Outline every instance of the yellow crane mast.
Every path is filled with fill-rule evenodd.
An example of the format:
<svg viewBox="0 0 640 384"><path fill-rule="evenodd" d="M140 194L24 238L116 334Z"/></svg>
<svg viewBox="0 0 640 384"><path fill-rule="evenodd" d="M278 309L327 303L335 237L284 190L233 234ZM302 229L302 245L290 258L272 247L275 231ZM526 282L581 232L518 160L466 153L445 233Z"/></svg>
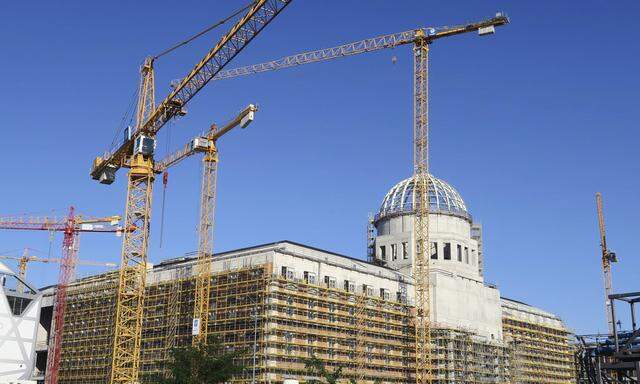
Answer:
<svg viewBox="0 0 640 384"><path fill-rule="evenodd" d="M194 294L194 311L192 329L192 345L207 344L209 317L209 301L211 289L211 259L213 255L213 237L217 188L217 177L218 153L214 140L212 147L204 154L202 162L202 175L200 199L200 214L198 232L198 252L196 268L196 286ZM211 133L215 132L216 127L212 126Z"/></svg>
<svg viewBox="0 0 640 384"><path fill-rule="evenodd" d="M612 317L611 306L611 300L609 299L609 295L613 294L612 282L611 263L618 261L616 254L608 249L606 239L606 235L603 209L602 194L597 191L596 196L597 214L599 227L600 243L602 255L601 261L602 263L605 293L605 307L608 329L611 335L613 334L615 325Z"/></svg>
<svg viewBox="0 0 640 384"><path fill-rule="evenodd" d="M201 185L198 239L198 253L195 271L196 281L192 330L192 345L207 344L208 331L211 266L211 259L213 255L213 240L215 217L215 210L217 190L217 173L218 159L217 140L237 126L245 128L253 121L257 107L251 103L233 119L222 126L212 125L207 135L194 138L181 149L155 164L155 173L161 173L190 156L200 153L204 153L203 160L202 181Z"/></svg>
<svg viewBox="0 0 640 384"><path fill-rule="evenodd" d="M117 170L123 167L129 168L125 221L125 228L135 228L124 234L116 304L115 326L110 380L110 384L129 384L138 383L142 320L153 185L155 137L165 124L177 116L182 116L186 113L184 107L201 89L260 33L293 0L255 0L246 12L220 40L175 87L172 91L159 105L155 105L153 58L146 59L142 67L135 129L129 131L124 141L94 160L90 177L104 184L113 184Z"/></svg>
<svg viewBox="0 0 640 384"><path fill-rule="evenodd" d="M429 188L428 93L428 56L429 44L423 33L417 33L417 39L414 45L414 139L413 168L414 188L414 219L413 224L415 255L412 269L413 273L415 296L415 381L419 384L432 383L431 344L430 299L429 265L428 254L430 248L429 235Z"/></svg>
<svg viewBox="0 0 640 384"><path fill-rule="evenodd" d="M415 380L417 384L431 383L433 379L431 359L431 341L429 263L428 253L430 248L429 233L429 154L428 75L429 45L437 39L476 31L480 36L495 33L495 27L509 24L508 17L498 12L494 17L476 22L449 27L431 28L422 28L358 41L334 47L301 53L262 63L221 71L213 79L218 80L247 75L329 60L413 43L414 66L413 75L414 122L413 127L413 167L414 189L414 256L413 274L415 294ZM360 358L357 362L357 376L363 381L366 359Z"/></svg>

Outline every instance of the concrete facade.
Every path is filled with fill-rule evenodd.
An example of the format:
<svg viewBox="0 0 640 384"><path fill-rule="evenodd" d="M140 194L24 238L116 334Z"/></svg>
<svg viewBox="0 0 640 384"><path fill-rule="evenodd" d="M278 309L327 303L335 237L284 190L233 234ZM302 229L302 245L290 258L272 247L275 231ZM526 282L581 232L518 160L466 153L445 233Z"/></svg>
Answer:
<svg viewBox="0 0 640 384"><path fill-rule="evenodd" d="M429 237L431 248L428 254L430 270L431 298L431 319L436 323L470 330L491 340L502 340L502 326L500 292L496 287L485 284L482 273L481 231L479 226L474 225L462 199L455 189L443 181L432 177L431 182L430 200L433 212L429 218ZM376 262L389 268L410 275L412 270L415 252L413 233L413 209L412 181L407 179L394 186L386 197L376 218L375 225L377 233L374 244Z"/></svg>

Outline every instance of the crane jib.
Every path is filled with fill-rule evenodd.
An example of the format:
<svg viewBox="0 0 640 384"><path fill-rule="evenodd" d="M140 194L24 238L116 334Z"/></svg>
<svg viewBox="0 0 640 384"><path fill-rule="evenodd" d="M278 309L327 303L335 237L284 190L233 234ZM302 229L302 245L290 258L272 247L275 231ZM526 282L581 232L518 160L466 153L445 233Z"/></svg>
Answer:
<svg viewBox="0 0 640 384"><path fill-rule="evenodd" d="M390 34L378 36L337 46L300 53L261 63L240 67L222 70L217 73L213 80L220 80L278 70L308 64L326 61L395 47L415 43L420 39L429 43L441 38L476 31L481 35L487 34L486 28L492 28L509 24L509 17L499 12L495 17L468 24L435 28L431 27L421 28Z"/></svg>
<svg viewBox="0 0 640 384"><path fill-rule="evenodd" d="M257 2L241 20L226 34L220 40L181 82L170 95L166 97L154 111L144 125L114 151L96 159L91 170L91 177L95 180L99 180L107 172L114 172L124 165L132 149L134 140L141 135L155 136L160 129L175 116L184 114L184 106L221 70L257 36L292 0L264 0Z"/></svg>

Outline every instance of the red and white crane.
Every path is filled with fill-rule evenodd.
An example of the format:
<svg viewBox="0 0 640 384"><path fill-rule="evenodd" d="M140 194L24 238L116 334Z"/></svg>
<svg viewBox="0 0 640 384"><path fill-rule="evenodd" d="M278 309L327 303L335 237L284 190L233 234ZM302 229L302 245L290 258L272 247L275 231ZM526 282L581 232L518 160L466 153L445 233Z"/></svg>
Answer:
<svg viewBox="0 0 640 384"><path fill-rule="evenodd" d="M77 257L79 242L79 233L84 232L122 234L123 228L119 226L120 216L114 216L98 218L84 217L75 214L74 208L70 207L69 214L65 217L38 217L34 216L0 217L0 229L21 230L38 230L54 232L63 232L62 256L60 260L60 268L57 287L54 297L54 316L52 324L52 337L49 346L45 379L45 384L57 384L62 338L64 327L64 314L66 307L67 291L68 285L74 277L77 263Z"/></svg>

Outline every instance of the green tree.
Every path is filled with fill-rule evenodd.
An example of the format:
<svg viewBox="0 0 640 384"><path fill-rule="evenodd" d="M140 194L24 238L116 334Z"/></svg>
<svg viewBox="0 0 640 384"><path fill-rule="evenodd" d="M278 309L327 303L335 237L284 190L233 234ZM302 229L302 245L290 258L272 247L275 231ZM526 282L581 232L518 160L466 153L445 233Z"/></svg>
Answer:
<svg viewBox="0 0 640 384"><path fill-rule="evenodd" d="M162 384L214 384L227 382L234 375L243 371L244 366L237 363L238 359L245 354L245 350L239 350L229 351L217 340L213 340L207 345L191 346L175 348L171 351L171 359L168 363L169 375L165 378L158 378L156 381Z"/></svg>
<svg viewBox="0 0 640 384"><path fill-rule="evenodd" d="M311 377L318 377L322 380L315 379L311 379L306 382L312 384L318 384L322 383L331 384L337 384L337 382L343 378L342 372L343 368L342 366L338 367L332 371L328 370L320 359L315 356L310 357L312 358L305 360L305 366L307 371L307 375ZM350 383L355 384L355 380L351 378Z"/></svg>
<svg viewBox="0 0 640 384"><path fill-rule="evenodd" d="M326 384L336 384L340 381L346 380L342 374L344 366L340 366L332 371L327 370L327 369L321 360L314 355L312 358L304 360L308 376L320 378L320 380L316 379L311 379L306 382L310 384L322 384L326 382ZM358 384L355 378L349 378L348 380L349 384ZM375 379L374 384L381 384L381 379Z"/></svg>

